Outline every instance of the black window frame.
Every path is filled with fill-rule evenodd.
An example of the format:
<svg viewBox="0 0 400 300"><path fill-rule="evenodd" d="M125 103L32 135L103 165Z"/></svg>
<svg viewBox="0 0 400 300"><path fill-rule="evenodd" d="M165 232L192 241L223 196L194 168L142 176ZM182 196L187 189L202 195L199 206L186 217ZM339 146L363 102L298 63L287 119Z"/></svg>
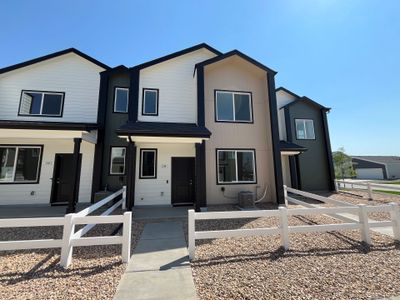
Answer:
<svg viewBox="0 0 400 300"><path fill-rule="evenodd" d="M65 92L53 91L32 90L31 90L21 90L20 100L18 110L18 116L31 117L36 117L55 118L61 118L63 117L65 98ZM44 94L42 96L42 100L40 101L43 101L45 93L46 94L55 94L62 95L61 104L60 114L59 115L39 114L24 114L20 112L21 107L22 103L22 97L24 93L25 92L40 93Z"/></svg>
<svg viewBox="0 0 400 300"><path fill-rule="evenodd" d="M111 176L125 176L126 174L126 161L127 147L125 146L120 146L112 145L111 147L110 145L109 158L109 170L108 175ZM114 148L123 148L125 149L124 164L124 172L122 173L112 173L112 149Z"/></svg>
<svg viewBox="0 0 400 300"><path fill-rule="evenodd" d="M139 152L139 159L140 163L139 164L139 179L156 179L157 177L157 172L158 154L158 149L156 148L141 148ZM143 155L142 153L147 151L151 151L155 153L154 166L154 176L144 176L142 175L143 167L143 158L142 160Z"/></svg>
<svg viewBox="0 0 400 300"><path fill-rule="evenodd" d="M0 185L15 184L39 184L40 180L41 170L42 166L43 156L44 145L36 144L0 144L1 149L2 148L16 148L14 147L21 148L40 148L40 152L37 171L37 179L34 181L15 181L15 171L14 174L14 181L2 182L0 180ZM16 151L16 157L18 157L18 151ZM16 167L14 164L14 168Z"/></svg>
<svg viewBox="0 0 400 300"><path fill-rule="evenodd" d="M124 114L128 114L129 106L129 94L130 92L129 87L115 86L114 89L114 94L113 109L113 113ZM116 111L116 105L117 95L117 91L118 89L125 90L127 90L127 99L126 112Z"/></svg>
<svg viewBox="0 0 400 300"><path fill-rule="evenodd" d="M305 140L312 140L310 141L316 140L315 123L314 119L308 118L295 118L294 121L294 127L296 138L296 140L300 140L298 141ZM312 121L313 127L314 138L300 138L298 137L297 124L297 120L310 121Z"/></svg>
<svg viewBox="0 0 400 300"><path fill-rule="evenodd" d="M155 88L143 88L142 91L142 112L141 112L143 116L158 116L159 114L159 89ZM145 92L147 91L155 91L156 93L156 113L145 113Z"/></svg>
<svg viewBox="0 0 400 300"><path fill-rule="evenodd" d="M216 153L216 184L219 185L236 185L251 184L253 185L258 183L257 168L256 148L216 148L215 155ZM253 153L254 163L254 181L249 181L243 182L245 181L227 182L220 182L219 179L219 151L227 151L231 152L234 151L251 152ZM236 159L235 164L237 164L237 160Z"/></svg>
<svg viewBox="0 0 400 300"><path fill-rule="evenodd" d="M218 123L225 123L246 124L254 124L253 100L253 97L252 92L248 91L225 90L221 89L215 89L214 92L214 114L215 122ZM248 94L249 96L249 101L250 115L251 119L250 121L246 121L240 120L241 121L229 120L219 120L218 117L217 100L217 96L218 92L227 93L232 93L233 97L232 98L234 103L234 94ZM232 115L235 117L235 114Z"/></svg>

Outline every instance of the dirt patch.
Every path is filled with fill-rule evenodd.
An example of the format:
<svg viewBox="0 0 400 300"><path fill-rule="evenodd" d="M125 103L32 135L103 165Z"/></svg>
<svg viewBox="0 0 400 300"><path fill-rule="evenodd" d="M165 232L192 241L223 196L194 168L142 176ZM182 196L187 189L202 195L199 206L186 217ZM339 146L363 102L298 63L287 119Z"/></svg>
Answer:
<svg viewBox="0 0 400 300"><path fill-rule="evenodd" d="M283 251L279 236L235 238L196 241L196 258L192 263L194 279L198 295L202 299L376 299L400 294L400 279L398 272L400 265L400 244L385 236L371 233L373 246L369 246L361 242L359 231L348 231L344 232L291 234L289 251ZM221 221L197 221L196 230L206 230L244 228L269 227L278 226L277 218L260 218L256 219ZM323 216L316 217L289 217L289 225L320 224L333 224L341 221Z"/></svg>

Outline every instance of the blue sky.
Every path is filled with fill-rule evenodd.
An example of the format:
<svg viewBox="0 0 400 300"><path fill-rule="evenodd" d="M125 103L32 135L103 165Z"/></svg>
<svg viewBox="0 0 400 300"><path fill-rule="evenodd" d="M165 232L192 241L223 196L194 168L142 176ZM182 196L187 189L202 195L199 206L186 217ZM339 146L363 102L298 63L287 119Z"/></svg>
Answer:
<svg viewBox="0 0 400 300"><path fill-rule="evenodd" d="M278 71L275 85L285 87L300 95L305 95L332 108L329 119L332 149L344 146L348 153L360 155L400 155L400 17L400 0L304 0L220 1L216 0L178 1L39 1L1 0L0 5L0 68L66 48L75 47L111 66L122 64L130 66L203 42L207 43L223 52L236 48Z"/></svg>

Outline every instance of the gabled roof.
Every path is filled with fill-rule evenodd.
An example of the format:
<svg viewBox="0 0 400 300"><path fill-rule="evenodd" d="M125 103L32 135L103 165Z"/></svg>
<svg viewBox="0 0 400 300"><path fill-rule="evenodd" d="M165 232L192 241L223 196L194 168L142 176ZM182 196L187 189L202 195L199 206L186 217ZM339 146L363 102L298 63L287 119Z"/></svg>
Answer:
<svg viewBox="0 0 400 300"><path fill-rule="evenodd" d="M305 102L312 105L324 110L329 111L330 111L331 108L326 107L311 99L305 96L300 96L283 87L280 87L276 89L276 92L281 91L283 91L293 96L297 99L281 107L280 109L290 106L296 103L302 102L304 103Z"/></svg>
<svg viewBox="0 0 400 300"><path fill-rule="evenodd" d="M129 122L119 127L116 131L118 135L150 136L157 136L180 137L191 137L210 138L211 133L206 127L195 124L185 123L178 123L156 122Z"/></svg>
<svg viewBox="0 0 400 300"><path fill-rule="evenodd" d="M204 48L217 55L221 55L222 53L216 49L210 46L205 43L202 43L197 45L175 52L167 55L147 62L137 65L130 69L134 68L143 69L162 62L181 56L201 49Z"/></svg>
<svg viewBox="0 0 400 300"><path fill-rule="evenodd" d="M400 156L352 156L352 158L354 158L362 160L370 161L374 162L387 164L388 163L400 163Z"/></svg>
<svg viewBox="0 0 400 300"><path fill-rule="evenodd" d="M110 67L93 58L82 52L74 48L70 48L60 51L47 55L37 58L20 63L7 67L0 69L0 74L2 74L8 72L31 65L50 59L70 53L73 53L105 69L109 69Z"/></svg>
<svg viewBox="0 0 400 300"><path fill-rule="evenodd" d="M112 73L110 74L114 73L123 72L128 72L129 70L129 68L124 65L118 65L120 66L115 66L117 67L110 68L102 72L103 73Z"/></svg>
<svg viewBox="0 0 400 300"><path fill-rule="evenodd" d="M286 93L291 95L296 98L300 98L302 97L298 95L287 89L283 87L280 87L276 89L276 92L282 91L286 92Z"/></svg>
<svg viewBox="0 0 400 300"><path fill-rule="evenodd" d="M262 64L254 59L239 51L235 49L224 54L215 57L204 61L200 63L196 64L196 68L200 66L204 66L215 63L233 56L238 56L252 64L266 71L271 73L276 74L277 72L270 68Z"/></svg>

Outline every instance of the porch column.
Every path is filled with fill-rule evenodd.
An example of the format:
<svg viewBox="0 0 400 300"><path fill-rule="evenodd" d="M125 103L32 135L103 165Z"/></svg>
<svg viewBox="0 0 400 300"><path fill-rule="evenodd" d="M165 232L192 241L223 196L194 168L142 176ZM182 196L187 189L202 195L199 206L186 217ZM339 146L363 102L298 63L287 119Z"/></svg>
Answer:
<svg viewBox="0 0 400 300"><path fill-rule="evenodd" d="M127 148L126 159L127 157L126 164L127 188L126 193L126 199L127 203L126 204L127 210L132 210L132 209L134 205L135 185L135 181L136 159L136 147L135 143L130 140L129 140Z"/></svg>
<svg viewBox="0 0 400 300"><path fill-rule="evenodd" d="M78 202L79 194L79 190L80 170L81 172L80 163L80 148L82 139L80 138L74 138L74 142L73 161L73 171L74 177L73 175L74 181L72 194L73 196L69 201L66 213L75 213L76 211L76 203Z"/></svg>
<svg viewBox="0 0 400 300"><path fill-rule="evenodd" d="M207 207L206 194L206 163L205 144L205 140L201 143L195 143L195 154L196 152L195 160L195 207L196 211L200 211L200 207Z"/></svg>

